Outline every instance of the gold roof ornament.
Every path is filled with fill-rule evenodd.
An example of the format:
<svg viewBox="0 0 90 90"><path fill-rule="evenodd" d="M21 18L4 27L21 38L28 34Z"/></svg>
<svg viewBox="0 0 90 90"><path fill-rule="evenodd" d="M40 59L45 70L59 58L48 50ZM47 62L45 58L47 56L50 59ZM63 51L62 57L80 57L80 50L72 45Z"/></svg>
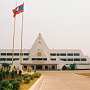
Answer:
<svg viewBox="0 0 90 90"><path fill-rule="evenodd" d="M38 57L42 56L42 53L41 52L37 52L37 56L40 56Z"/></svg>

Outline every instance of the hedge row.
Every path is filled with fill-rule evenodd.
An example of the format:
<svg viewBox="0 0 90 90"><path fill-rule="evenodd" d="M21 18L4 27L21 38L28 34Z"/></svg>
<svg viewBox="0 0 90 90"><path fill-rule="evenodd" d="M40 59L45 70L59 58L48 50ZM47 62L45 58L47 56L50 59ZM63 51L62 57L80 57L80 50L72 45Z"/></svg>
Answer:
<svg viewBox="0 0 90 90"><path fill-rule="evenodd" d="M24 83L29 83L31 79L32 80L35 78L39 78L41 75L41 73L35 72L34 74L30 75L29 74L23 75L23 79Z"/></svg>

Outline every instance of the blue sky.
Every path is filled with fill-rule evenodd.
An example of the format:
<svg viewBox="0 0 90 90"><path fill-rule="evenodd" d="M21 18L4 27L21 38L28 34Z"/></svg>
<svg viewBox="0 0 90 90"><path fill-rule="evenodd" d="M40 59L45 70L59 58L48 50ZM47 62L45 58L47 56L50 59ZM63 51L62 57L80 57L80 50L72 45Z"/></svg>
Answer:
<svg viewBox="0 0 90 90"><path fill-rule="evenodd" d="M25 5L24 20L24 24L23 43L23 48L31 48L32 45L34 41L38 35L38 33L42 33L42 35L49 48L55 48L59 49L66 48L81 49L85 54L90 56L90 0L25 0ZM23 1L21 0L1 0L0 7L0 12L1 10L0 17L0 48L12 48L12 44L13 26L13 16L12 9L15 8L16 2L17 1L17 5L19 5ZM15 48L20 48L20 41L21 23L21 14L18 14L16 18L16 25L15 44Z"/></svg>

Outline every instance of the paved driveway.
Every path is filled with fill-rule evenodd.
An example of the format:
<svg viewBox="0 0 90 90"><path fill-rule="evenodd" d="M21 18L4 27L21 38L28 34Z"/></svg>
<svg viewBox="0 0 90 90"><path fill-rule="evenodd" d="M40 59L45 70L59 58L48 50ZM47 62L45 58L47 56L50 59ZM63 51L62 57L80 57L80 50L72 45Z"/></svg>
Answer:
<svg viewBox="0 0 90 90"><path fill-rule="evenodd" d="M29 90L90 90L90 78L89 78L85 76L75 74L75 72L44 72L43 75L39 81L38 79L38 82Z"/></svg>

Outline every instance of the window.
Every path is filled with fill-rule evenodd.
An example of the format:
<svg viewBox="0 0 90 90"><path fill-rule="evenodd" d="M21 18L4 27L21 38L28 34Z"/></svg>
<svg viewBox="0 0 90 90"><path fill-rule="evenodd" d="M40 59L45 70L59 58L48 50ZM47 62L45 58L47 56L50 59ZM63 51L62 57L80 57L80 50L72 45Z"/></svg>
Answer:
<svg viewBox="0 0 90 90"><path fill-rule="evenodd" d="M68 61L73 61L73 58L69 58Z"/></svg>
<svg viewBox="0 0 90 90"><path fill-rule="evenodd" d="M15 56L19 56L19 53L14 53Z"/></svg>
<svg viewBox="0 0 90 90"><path fill-rule="evenodd" d="M7 53L7 56L12 56L12 53Z"/></svg>
<svg viewBox="0 0 90 90"><path fill-rule="evenodd" d="M23 53L20 53L21 56L23 56Z"/></svg>
<svg viewBox="0 0 90 90"><path fill-rule="evenodd" d="M80 61L80 59L79 58L75 58L74 61Z"/></svg>
<svg viewBox="0 0 90 90"><path fill-rule="evenodd" d="M37 60L42 60L42 58L37 58Z"/></svg>
<svg viewBox="0 0 90 90"><path fill-rule="evenodd" d="M56 53L50 53L51 56L56 56Z"/></svg>
<svg viewBox="0 0 90 90"><path fill-rule="evenodd" d="M57 56L59 56L59 53L57 53Z"/></svg>
<svg viewBox="0 0 90 90"><path fill-rule="evenodd" d="M30 54L28 53L24 53L25 56L28 56Z"/></svg>
<svg viewBox="0 0 90 90"><path fill-rule="evenodd" d="M6 53L1 53L2 56L6 56Z"/></svg>
<svg viewBox="0 0 90 90"><path fill-rule="evenodd" d="M23 58L24 61L25 59L25 61L30 59L28 58Z"/></svg>
<svg viewBox="0 0 90 90"><path fill-rule="evenodd" d="M32 60L42 60L42 58L32 58Z"/></svg>
<svg viewBox="0 0 90 90"><path fill-rule="evenodd" d="M47 58L32 58L32 60L47 60Z"/></svg>
<svg viewBox="0 0 90 90"><path fill-rule="evenodd" d="M47 60L47 58L43 58L43 60Z"/></svg>
<svg viewBox="0 0 90 90"><path fill-rule="evenodd" d="M32 58L32 60L36 60L36 58Z"/></svg>
<svg viewBox="0 0 90 90"><path fill-rule="evenodd" d="M7 58L7 61L12 61L12 58Z"/></svg>
<svg viewBox="0 0 90 90"><path fill-rule="evenodd" d="M19 58L14 58L13 61L19 60Z"/></svg>
<svg viewBox="0 0 90 90"><path fill-rule="evenodd" d="M62 58L59 60L66 61L68 61L66 59Z"/></svg>
<svg viewBox="0 0 90 90"><path fill-rule="evenodd" d="M55 61L56 59L57 58L52 58L49 60Z"/></svg>
<svg viewBox="0 0 90 90"><path fill-rule="evenodd" d="M5 58L0 58L0 61L5 61L7 59Z"/></svg>
<svg viewBox="0 0 90 90"><path fill-rule="evenodd" d="M82 58L81 61L87 61L86 58Z"/></svg>
<svg viewBox="0 0 90 90"><path fill-rule="evenodd" d="M67 53L67 56L73 56L73 53Z"/></svg>
<svg viewBox="0 0 90 90"><path fill-rule="evenodd" d="M66 53L60 53L60 56L66 56Z"/></svg>
<svg viewBox="0 0 90 90"><path fill-rule="evenodd" d="M74 56L80 56L80 54L78 53L74 53Z"/></svg>

